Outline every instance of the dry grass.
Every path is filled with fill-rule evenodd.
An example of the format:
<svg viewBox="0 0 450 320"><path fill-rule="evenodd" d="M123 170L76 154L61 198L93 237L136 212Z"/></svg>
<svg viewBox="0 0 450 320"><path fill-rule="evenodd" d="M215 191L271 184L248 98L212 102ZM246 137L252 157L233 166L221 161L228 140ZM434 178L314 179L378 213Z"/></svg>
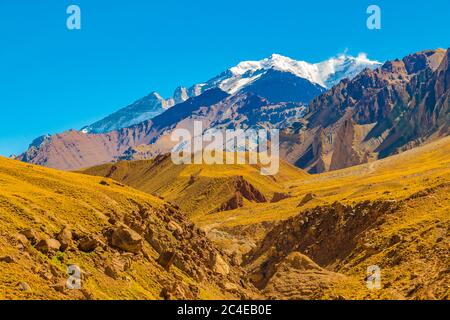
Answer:
<svg viewBox="0 0 450 320"><path fill-rule="evenodd" d="M0 158L0 256L12 256L16 261L12 263L0 263L0 299L79 299L85 297L78 289L63 293L58 292L50 286L67 278L67 265L77 264L88 275L82 286L97 299L158 299L161 288L161 280L167 279L174 281L175 274L189 283L194 281L176 269L170 273L165 271L153 260L137 259L133 263L133 268L127 271L124 279L115 280L105 274L99 266L110 261L115 257L114 253L106 251L91 253L83 253L77 250L59 253L51 258L42 254L30 245L22 249L16 240L17 234L24 229L33 228L44 238L53 237L64 226L69 226L78 233L91 235L100 234L104 228L109 226L108 217L110 213L126 214L138 211L138 205L155 210L163 210L164 201L145 193L131 188L109 179L59 171ZM218 290L208 285L200 285L201 298L224 297ZM159 256L149 244L145 243L145 249L155 260ZM31 286L31 291L21 291L17 285L23 281ZM51 281L44 279L42 275L49 272L57 274Z"/></svg>
<svg viewBox="0 0 450 320"><path fill-rule="evenodd" d="M278 221L297 214L305 209L340 201L349 204L366 200L387 199L403 199L421 190L450 181L450 136L440 140L386 159L337 171L314 175L305 176L299 179L294 179L285 181L282 188L292 194L293 197L274 204L250 204L246 207L235 210L197 218L196 222L205 227L211 224L229 227L259 223L266 221ZM315 199L302 206L298 206L307 193L315 194Z"/></svg>

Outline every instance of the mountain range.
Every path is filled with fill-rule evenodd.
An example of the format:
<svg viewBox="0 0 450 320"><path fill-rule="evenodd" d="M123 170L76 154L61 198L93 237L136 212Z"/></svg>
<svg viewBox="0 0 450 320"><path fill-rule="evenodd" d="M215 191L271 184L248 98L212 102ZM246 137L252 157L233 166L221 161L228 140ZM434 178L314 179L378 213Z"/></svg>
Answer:
<svg viewBox="0 0 450 320"><path fill-rule="evenodd" d="M129 126L130 121L154 109L138 102L113 115L93 132L87 128L36 138L26 152L15 159L0 158L0 299L288 299L292 300L319 299L449 299L450 196L450 49L423 50L382 64L372 63L357 71L353 62L367 60L364 56L348 59L342 56L316 66L308 65L275 55L259 62L244 62L206 83L178 91L176 102L151 94L147 102L159 97L163 112ZM280 170L273 176L260 175L260 164L175 164L168 153L173 145L169 138L175 128L192 129L194 121L201 121L205 128L280 128ZM81 290L68 290L66 269L71 266L80 267ZM370 287L373 266L381 271L378 288Z"/></svg>
<svg viewBox="0 0 450 320"><path fill-rule="evenodd" d="M33 142L27 152L18 157L25 161L62 169L77 169L125 157L136 148L157 142L147 154L152 155L169 150L170 145L163 145L155 139L163 132L167 132L167 126L171 126L187 117L194 117L200 107L209 107L220 102L218 112L208 115L213 125L227 123L230 127L241 121L235 118L246 118L247 125L275 126L279 128L285 128L294 120L302 117L309 102L345 77L353 77L365 68L376 68L381 63L369 60L363 54L356 57L342 55L320 63L312 64L274 54L268 58L258 61L244 61L204 83L197 84L188 89L181 87L176 89L173 97L165 99L155 92L93 124L79 130L73 130L59 134L40 137ZM239 107L233 105L234 101L239 101Z"/></svg>
<svg viewBox="0 0 450 320"><path fill-rule="evenodd" d="M339 299L449 299L448 283L450 186L450 136L384 159L341 170L311 175L281 160L280 173L272 177L262 176L257 166L243 165L176 165L165 155L150 160L126 161L102 165L73 173L36 166L0 157L0 265L0 299L188 299ZM81 290L70 290L66 287L67 269L71 264L81 268ZM380 289L372 290L366 286L367 266L379 266L382 271Z"/></svg>
<svg viewBox="0 0 450 320"><path fill-rule="evenodd" d="M259 87L271 81L266 78L267 73L274 70L290 74L290 78L284 82L296 87L295 81L301 82L296 94L287 96L292 100L302 102L308 102L316 95L345 77L352 77L367 67L376 67L378 62L369 60L363 55L356 57L342 55L320 63L312 64L302 61L298 61L276 54L274 54L268 58L258 61L245 61L223 72L204 83L195 84L189 88L180 86L174 92L173 96L165 99L155 91L128 106L82 129L85 133L104 133L133 125L153 118L169 108L190 98L198 96L207 90L214 88L219 88L230 94L238 92L259 79ZM310 85L309 92L302 92L302 82L304 86ZM275 91L273 97L277 100Z"/></svg>
<svg viewBox="0 0 450 320"><path fill-rule="evenodd" d="M124 159L145 159L169 152L175 143L170 141L170 133L177 128L192 130L194 121L202 121L204 128L276 128L282 130L280 148L282 157L291 163L312 173L334 170L368 162L400 152L447 134L449 130L448 69L449 50L439 49L418 52L396 60L386 62L382 65L368 60L363 56L357 58L342 56L314 65L296 61L276 55L258 62L243 62L198 87L197 95L166 109L163 113L134 125L104 133L95 134L74 130L42 138L17 158L23 161L66 170L73 170ZM135 115L131 106L129 111L118 111L128 115ZM327 90L324 86L335 84ZM119 122L114 122L115 126L121 127Z"/></svg>
<svg viewBox="0 0 450 320"><path fill-rule="evenodd" d="M306 115L286 131L280 149L285 151L284 158L300 167L312 172L320 172L339 169L364 163L398 153L450 133L450 111L449 101L450 75L449 62L450 50L437 49L425 51L409 55L401 60L388 61L382 66L374 70L366 69L352 80L345 79L331 89L314 99L310 104Z"/></svg>

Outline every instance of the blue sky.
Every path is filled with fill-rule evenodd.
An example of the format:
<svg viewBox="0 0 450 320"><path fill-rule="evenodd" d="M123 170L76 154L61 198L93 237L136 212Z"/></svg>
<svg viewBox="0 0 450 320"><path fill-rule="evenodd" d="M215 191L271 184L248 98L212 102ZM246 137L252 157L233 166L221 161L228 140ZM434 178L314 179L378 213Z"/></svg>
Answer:
<svg viewBox="0 0 450 320"><path fill-rule="evenodd" d="M372 59L385 60L404 56L409 53L425 49L450 46L450 0L414 1L393 0L304 1L296 0L258 1L234 0L220 1L204 0L176 1L172 0L156 1L132 0L122 1L100 0L1 0L0 5L0 129L0 155L23 152L34 137L47 133L54 133L73 128L78 129L116 110L153 91L157 91L167 97L179 85L189 85L206 80L242 60L257 60L276 52L300 60L316 62L345 51L355 55L363 51ZM66 28L66 8L73 3L79 5L82 11L82 30L71 31ZM382 12L382 30L371 31L366 28L366 8L371 4L380 5Z"/></svg>

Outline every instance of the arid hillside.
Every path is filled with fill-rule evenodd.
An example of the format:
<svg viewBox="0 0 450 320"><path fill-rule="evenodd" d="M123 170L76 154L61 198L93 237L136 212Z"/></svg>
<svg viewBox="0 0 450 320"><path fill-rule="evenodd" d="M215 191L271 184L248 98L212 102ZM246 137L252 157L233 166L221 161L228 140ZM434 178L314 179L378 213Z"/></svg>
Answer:
<svg viewBox="0 0 450 320"><path fill-rule="evenodd" d="M22 163L0 157L0 269L0 299L217 299L246 298L255 297L251 284L247 284L240 268L232 265L229 257L216 248L205 236L204 232L195 227L180 211L162 200L109 179L59 171ZM69 278L68 269L70 265L77 265L81 270L81 290L69 290L66 285Z"/></svg>
<svg viewBox="0 0 450 320"><path fill-rule="evenodd" d="M274 176L262 176L260 170L260 165L174 165L169 154L156 157L154 160L128 161L102 165L80 171L87 174L108 177L161 198L179 207L184 212L194 217L198 218L204 215L231 210L243 207L250 208L254 204L276 202L288 196L285 185L288 181L306 178L308 175L301 170L283 161L280 162L280 172Z"/></svg>
<svg viewBox="0 0 450 320"><path fill-rule="evenodd" d="M374 70L366 69L352 80L345 79L331 89L313 100L306 115L285 132L284 140L281 144L282 157L311 173L317 173L345 168L384 158L444 137L450 133L450 70L449 66L450 50L436 49L438 50L427 50L409 55L401 59L386 62L383 66Z"/></svg>
<svg viewBox="0 0 450 320"><path fill-rule="evenodd" d="M189 211L195 223L206 231L208 237L246 270L248 276L266 298L297 299L326 298L341 299L449 299L449 262L450 188L450 136L385 159L358 166L317 175L308 175L290 166L283 165L279 175L271 184L256 171L238 169L239 174L269 201L250 201L238 208L199 214L195 209ZM237 176L236 168L217 166L200 170L195 166L180 167L178 172L167 161L164 165L148 162L120 162L112 175L121 182L132 181L134 187L153 192L161 189L163 176L170 177L163 168L173 173L164 195L174 201L180 196L182 206L197 197L198 189L186 187L190 180L194 186L201 179L191 178L192 173L202 171L199 176L222 177L226 175ZM373 265L380 266L383 277L381 289L370 291L366 286L367 268ZM221 183L217 187L220 192L215 193L214 184L208 184L206 189L210 202L217 204L226 197ZM110 174L112 165L87 170L92 174ZM149 178L142 184L132 178L142 176L143 170ZM171 188L178 185L177 192L170 193ZM132 173L135 167L139 168L139 173Z"/></svg>
<svg viewBox="0 0 450 320"><path fill-rule="evenodd" d="M438 49L417 52L402 58L386 62L376 69L365 69L352 79L346 77L316 97L306 107L305 102L309 100L295 99L296 95L308 94L309 98L316 96L322 90L310 92L297 77L291 77L284 73L270 72L271 76L263 82L256 81L248 88L253 88L250 92L240 91L230 95L218 88L208 90L173 107L152 119L137 123L129 127L98 134L73 130L36 139L23 154L16 159L26 162L64 170L78 170L123 159L129 160L148 159L170 152L176 143L170 139L174 129L185 129L193 133L194 122L201 121L204 128L226 129L275 128L280 130L280 157L310 173L318 173L346 168L384 158L444 137L450 133L450 70L449 66L450 50Z"/></svg>

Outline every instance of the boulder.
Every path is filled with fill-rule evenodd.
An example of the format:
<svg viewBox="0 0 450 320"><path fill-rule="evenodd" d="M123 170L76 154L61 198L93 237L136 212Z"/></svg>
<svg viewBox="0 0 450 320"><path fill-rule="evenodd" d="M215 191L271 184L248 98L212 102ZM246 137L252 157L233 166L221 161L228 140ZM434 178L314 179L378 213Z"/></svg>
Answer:
<svg viewBox="0 0 450 320"><path fill-rule="evenodd" d="M173 221L169 221L168 225L167 226L169 230L175 233L175 232L179 232L177 233L181 234L183 233L183 230L181 226L180 225Z"/></svg>
<svg viewBox="0 0 450 320"><path fill-rule="evenodd" d="M40 238L37 232L33 229L25 229L20 232L20 234L24 235L30 242L33 246L34 245L40 240Z"/></svg>
<svg viewBox="0 0 450 320"><path fill-rule="evenodd" d="M211 265L210 263L211 268L215 273L223 275L228 275L230 271L230 267L229 266L220 255L216 253L217 254L212 254L210 260Z"/></svg>
<svg viewBox="0 0 450 320"><path fill-rule="evenodd" d="M66 287L67 285L65 280L61 280L61 281L53 285L51 285L51 289L52 288L56 291L60 293L64 293L66 291Z"/></svg>
<svg viewBox="0 0 450 320"><path fill-rule="evenodd" d="M36 245L36 249L40 251L45 254L52 252L55 252L60 250L61 246L60 242L58 240L49 238L51 239L46 239L42 240Z"/></svg>
<svg viewBox="0 0 450 320"><path fill-rule="evenodd" d="M72 242L72 233L70 229L66 227L64 227L60 232L57 237L57 239L61 244L61 250L64 251L69 247Z"/></svg>
<svg viewBox="0 0 450 320"><path fill-rule="evenodd" d="M163 288L159 296L165 300L197 300L200 292L199 288L192 284L188 285L181 281L177 281L172 283L166 284Z"/></svg>
<svg viewBox="0 0 450 320"><path fill-rule="evenodd" d="M284 259L282 263L286 266L287 266L293 269L305 271L309 271L313 270L318 271L323 271L323 268L316 264L313 260L299 252L292 252L285 258Z"/></svg>
<svg viewBox="0 0 450 320"><path fill-rule="evenodd" d="M26 236L20 233L15 236L15 237L19 245L22 245L24 247L28 245L30 243Z"/></svg>
<svg viewBox="0 0 450 320"><path fill-rule="evenodd" d="M111 278L116 280L120 278L119 270L113 265L107 265L104 272L107 276L111 277Z"/></svg>
<svg viewBox="0 0 450 320"><path fill-rule="evenodd" d="M78 243L78 247L81 251L86 252L92 252L99 246L100 242L96 239L92 237L89 236L85 236L81 238Z"/></svg>
<svg viewBox="0 0 450 320"><path fill-rule="evenodd" d="M8 255L4 256L1 256L0 258L0 262L7 263L11 263L15 262L15 260L12 256Z"/></svg>
<svg viewBox="0 0 450 320"><path fill-rule="evenodd" d="M309 193L305 195L298 205L298 207L300 207L304 205L313 200L316 196L313 193Z"/></svg>
<svg viewBox="0 0 450 320"><path fill-rule="evenodd" d="M161 253L157 261L162 267L168 271L169 271L172 264L173 264L176 257L176 253L172 251L165 251Z"/></svg>
<svg viewBox="0 0 450 320"><path fill-rule="evenodd" d="M142 249L143 245L143 240L141 236L134 231L124 226L120 226L113 231L111 238L111 244L116 247L125 251L130 252L135 254L139 253Z"/></svg>
<svg viewBox="0 0 450 320"><path fill-rule="evenodd" d="M18 282L17 288L18 286L19 290L26 292L31 291L31 288L28 283L24 282L20 282L19 284Z"/></svg>

